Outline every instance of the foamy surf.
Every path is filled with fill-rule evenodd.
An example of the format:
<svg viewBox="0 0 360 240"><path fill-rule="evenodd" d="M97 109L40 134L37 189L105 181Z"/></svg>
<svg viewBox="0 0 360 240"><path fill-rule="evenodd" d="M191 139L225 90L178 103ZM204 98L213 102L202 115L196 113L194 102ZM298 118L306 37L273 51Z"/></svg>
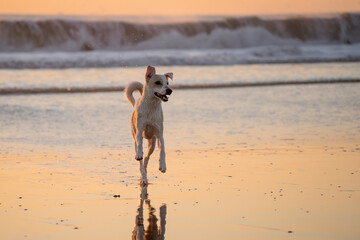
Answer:
<svg viewBox="0 0 360 240"><path fill-rule="evenodd" d="M121 67L132 67L152 65L161 66L192 66L249 64L270 63L305 63L328 62L347 62L360 61L360 44L348 45L336 45L298 45L268 46L254 47L239 49L209 49L187 50L155 50L133 51L104 51L82 52L35 52L13 53L0 53L0 69L54 69L77 68L98 68Z"/></svg>

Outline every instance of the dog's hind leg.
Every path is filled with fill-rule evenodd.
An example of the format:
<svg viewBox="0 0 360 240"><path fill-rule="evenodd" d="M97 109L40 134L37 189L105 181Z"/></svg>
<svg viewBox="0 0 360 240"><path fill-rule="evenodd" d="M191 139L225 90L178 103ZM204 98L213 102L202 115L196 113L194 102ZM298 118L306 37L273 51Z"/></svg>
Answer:
<svg viewBox="0 0 360 240"><path fill-rule="evenodd" d="M137 153L137 145L135 141L135 153Z"/></svg>
<svg viewBox="0 0 360 240"><path fill-rule="evenodd" d="M136 133L136 137L135 144L136 154L135 159L138 160L142 160L143 158L143 137L142 135L143 129L139 129L139 126L138 128L138 132Z"/></svg>
<svg viewBox="0 0 360 240"><path fill-rule="evenodd" d="M147 171L147 167L149 159L155 148L156 141L156 137L154 136L153 138L149 139L148 140L148 147L146 155L144 159L144 165L145 171Z"/></svg>

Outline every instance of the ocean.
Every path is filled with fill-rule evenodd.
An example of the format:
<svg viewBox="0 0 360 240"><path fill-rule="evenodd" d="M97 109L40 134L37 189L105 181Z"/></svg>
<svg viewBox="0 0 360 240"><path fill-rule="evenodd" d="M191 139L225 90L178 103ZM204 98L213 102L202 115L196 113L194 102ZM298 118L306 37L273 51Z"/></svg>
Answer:
<svg viewBox="0 0 360 240"><path fill-rule="evenodd" d="M237 110L240 106L232 104L245 93L265 99L281 89L292 91L300 105L310 97L302 89L319 89L312 94L317 96L327 89L333 94L353 96L352 103L359 102L360 50L360 13L313 16L252 16L238 17L234 16L190 17L122 17L20 16L0 16L0 127L2 148L7 148L15 143L37 146L71 146L82 145L86 147L121 146L131 147L132 143L127 130L131 109L124 100L121 92L129 81L143 81L146 65L156 66L158 72L174 72L174 80L169 84L176 90L166 107L180 102L188 107L181 118L187 119L186 115L199 103L197 115L203 121L215 124L222 118L228 118L227 111L234 112L232 126L238 126L243 119L243 113L250 122L254 116L226 108L218 102ZM212 134L210 138L235 140L241 136L235 132L245 132L242 125L240 130L236 128ZM321 98L315 100L309 111L322 111L337 102L331 95L327 95L328 102ZM359 119L359 109L350 104L346 104L339 99L339 104L343 105L340 115L351 110L353 124ZM183 124L183 128L192 129L192 124L207 133L214 132L211 127L206 128L197 121L190 120ZM331 125L344 124L333 117L324 116L327 120L332 119ZM233 93L224 99L219 99L219 92ZM104 109L106 113L86 112L94 108ZM258 99L246 104L258 109ZM217 114L212 116L210 109L203 111L209 103ZM196 102L195 92L199 99L197 104L184 101L184 97ZM196 131L190 130L185 138L192 139ZM290 118L291 127L299 123L297 118ZM95 129L96 135L89 137L88 128ZM198 145L207 145L208 141L201 140L200 133ZM284 102L295 101L294 96L289 96ZM274 108L265 101L263 107L269 109ZM208 95L208 102L199 101ZM265 114L258 119L269 119ZM233 138L225 137L232 132ZM79 93L70 96L64 93ZM280 104L286 110L288 105ZM317 86L306 85L325 83ZM114 131L115 126L119 127L118 131ZM184 144L189 147L195 144ZM179 118L170 120L177 122ZM180 129L173 125L172 129ZM106 133L110 134L101 138Z"/></svg>

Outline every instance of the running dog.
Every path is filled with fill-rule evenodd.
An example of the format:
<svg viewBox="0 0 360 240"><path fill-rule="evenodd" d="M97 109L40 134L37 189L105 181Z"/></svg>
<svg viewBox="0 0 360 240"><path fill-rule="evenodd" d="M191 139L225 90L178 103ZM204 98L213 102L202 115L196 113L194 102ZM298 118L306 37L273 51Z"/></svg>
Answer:
<svg viewBox="0 0 360 240"><path fill-rule="evenodd" d="M161 102L168 102L168 95L171 95L172 89L168 86L169 84L168 79L173 79L173 73L165 73L164 75L156 74L155 68L151 66L148 66L145 76L145 85L136 81L129 83L125 89L125 97L135 109L131 118L131 129L135 144L135 159L140 162L141 181L141 185L145 185L148 183L147 178L147 167L150 155L153 153L156 141L157 140L160 151L159 170L164 173L166 172L165 151L163 132L163 115ZM148 148L144 160L143 159L143 138L148 139ZM136 104L132 93L137 90L140 92L141 96Z"/></svg>

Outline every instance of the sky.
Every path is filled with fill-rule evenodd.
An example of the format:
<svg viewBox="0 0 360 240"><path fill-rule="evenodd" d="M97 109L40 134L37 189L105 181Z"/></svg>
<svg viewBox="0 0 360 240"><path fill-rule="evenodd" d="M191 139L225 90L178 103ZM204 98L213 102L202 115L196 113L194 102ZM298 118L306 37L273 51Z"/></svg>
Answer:
<svg viewBox="0 0 360 240"><path fill-rule="evenodd" d="M150 0L52 0L0 0L0 14L41 14L88 15L168 15L172 16L177 15L240 15L263 14L303 14L326 13L349 12L360 12L360 0Z"/></svg>

